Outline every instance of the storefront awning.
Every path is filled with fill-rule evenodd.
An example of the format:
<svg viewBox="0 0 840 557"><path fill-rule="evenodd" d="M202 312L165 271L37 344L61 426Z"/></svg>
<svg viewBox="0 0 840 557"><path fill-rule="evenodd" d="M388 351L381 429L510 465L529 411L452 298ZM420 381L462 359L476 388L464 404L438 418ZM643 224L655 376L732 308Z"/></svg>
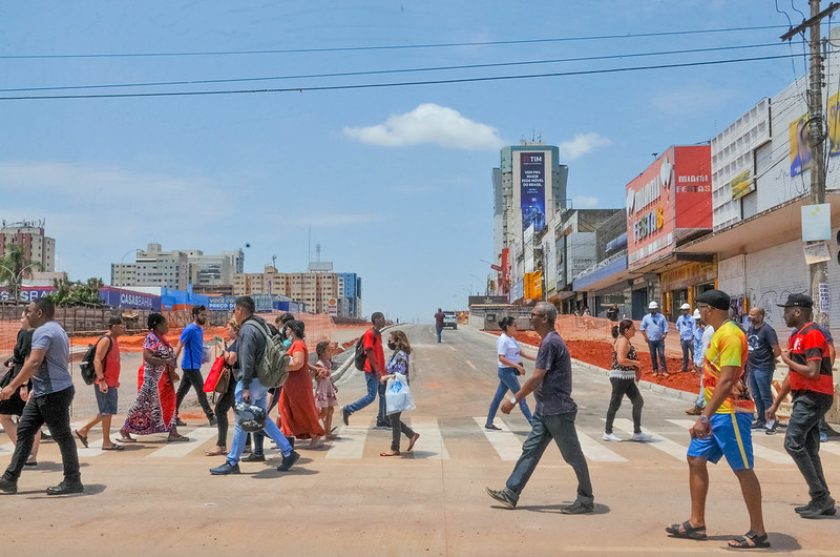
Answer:
<svg viewBox="0 0 840 557"><path fill-rule="evenodd" d="M720 258L727 258L740 254L750 253L786 243L801 238L801 206L810 204L810 194L805 194L772 209L765 211L704 237L677 248L677 254L716 254ZM826 195L826 203L831 204L833 224L840 218L840 191L829 191Z"/></svg>
<svg viewBox="0 0 840 557"><path fill-rule="evenodd" d="M585 273L574 279L573 283L572 290L576 292L582 292L586 291L591 292L601 290L622 282L626 281L634 275L627 270L627 257L625 253L622 257L617 257L608 264Z"/></svg>

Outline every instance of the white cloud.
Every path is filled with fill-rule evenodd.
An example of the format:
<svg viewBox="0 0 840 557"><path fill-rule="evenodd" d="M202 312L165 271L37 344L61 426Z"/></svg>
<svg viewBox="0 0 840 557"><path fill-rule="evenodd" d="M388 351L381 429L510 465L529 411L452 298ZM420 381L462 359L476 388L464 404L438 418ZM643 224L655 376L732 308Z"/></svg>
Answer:
<svg viewBox="0 0 840 557"><path fill-rule="evenodd" d="M575 196L572 200L574 208L579 209L584 209L597 208L600 202L598 198L594 196L587 196L581 195L579 196Z"/></svg>
<svg viewBox="0 0 840 557"><path fill-rule="evenodd" d="M342 132L348 137L363 143L388 147L399 147L426 144L433 144L446 148L470 150L500 149L504 144L496 129L486 124L476 122L465 117L456 110L431 103L425 103L406 113L390 116L384 123L366 127L345 127Z"/></svg>
<svg viewBox="0 0 840 557"><path fill-rule="evenodd" d="M577 134L570 140L562 142L558 145L561 160L571 161L589 153L597 148L607 146L613 143L609 139L593 132L581 133Z"/></svg>

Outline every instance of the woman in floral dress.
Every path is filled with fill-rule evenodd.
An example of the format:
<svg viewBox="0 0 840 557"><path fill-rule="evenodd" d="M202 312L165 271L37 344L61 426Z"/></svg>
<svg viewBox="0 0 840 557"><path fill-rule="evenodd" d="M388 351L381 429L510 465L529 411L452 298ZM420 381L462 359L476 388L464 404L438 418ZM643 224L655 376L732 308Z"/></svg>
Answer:
<svg viewBox="0 0 840 557"><path fill-rule="evenodd" d="M167 441L188 441L187 437L178 434L176 426L173 420L174 399L167 404L162 405L161 393L174 393L173 375L176 364L173 348L165 336L168 331L168 324L165 317L159 313L150 313L147 323L149 331L145 340L143 355L143 379L135 402L129 411L124 425L120 432L123 442L135 441L130 434L145 435L160 433L169 433Z"/></svg>

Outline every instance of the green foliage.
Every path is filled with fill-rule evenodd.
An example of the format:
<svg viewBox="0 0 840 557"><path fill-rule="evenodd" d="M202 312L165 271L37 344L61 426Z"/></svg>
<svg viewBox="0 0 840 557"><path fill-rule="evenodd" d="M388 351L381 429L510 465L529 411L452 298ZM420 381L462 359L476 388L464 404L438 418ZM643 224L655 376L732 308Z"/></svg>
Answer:
<svg viewBox="0 0 840 557"><path fill-rule="evenodd" d="M17 299L18 292L22 283L23 278L33 270L40 268L40 264L27 260L21 247L15 243L11 243L3 257L0 257L0 284L8 285L12 295L12 299Z"/></svg>
<svg viewBox="0 0 840 557"><path fill-rule="evenodd" d="M101 278L90 278L85 282L78 281L56 280L55 283L56 290L50 295L57 306L103 306L99 296L99 290L104 284Z"/></svg>

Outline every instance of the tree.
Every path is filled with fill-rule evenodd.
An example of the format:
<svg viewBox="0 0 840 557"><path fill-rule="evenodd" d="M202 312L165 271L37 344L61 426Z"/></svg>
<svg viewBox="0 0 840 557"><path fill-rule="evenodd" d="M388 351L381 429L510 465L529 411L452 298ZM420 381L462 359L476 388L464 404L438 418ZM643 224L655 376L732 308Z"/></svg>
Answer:
<svg viewBox="0 0 840 557"><path fill-rule="evenodd" d="M104 286L102 279L98 278L89 278L86 282L76 281L74 282L61 279L55 281L56 290L51 295L56 305L61 306L103 306L102 302L99 296L99 289Z"/></svg>
<svg viewBox="0 0 840 557"><path fill-rule="evenodd" d="M30 274L31 270L40 268L40 264L31 262L26 258L22 249L19 245L13 242L7 249L5 255L0 260L0 282L8 285L12 300L19 301L19 292L24 276Z"/></svg>

